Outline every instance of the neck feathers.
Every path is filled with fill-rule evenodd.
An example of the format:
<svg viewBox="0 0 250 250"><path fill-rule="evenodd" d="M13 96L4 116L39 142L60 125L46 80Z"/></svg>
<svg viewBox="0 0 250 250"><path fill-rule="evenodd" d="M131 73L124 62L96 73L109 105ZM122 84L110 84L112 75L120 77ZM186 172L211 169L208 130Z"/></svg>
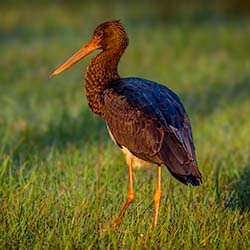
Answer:
<svg viewBox="0 0 250 250"><path fill-rule="evenodd" d="M89 106L93 112L103 117L104 115L103 104L103 94L104 90L108 88L113 81L119 78L118 69L117 69L120 58L125 48L122 52L121 50L116 51L112 50L105 50L93 58L88 67L85 77L85 82L86 94L88 101Z"/></svg>

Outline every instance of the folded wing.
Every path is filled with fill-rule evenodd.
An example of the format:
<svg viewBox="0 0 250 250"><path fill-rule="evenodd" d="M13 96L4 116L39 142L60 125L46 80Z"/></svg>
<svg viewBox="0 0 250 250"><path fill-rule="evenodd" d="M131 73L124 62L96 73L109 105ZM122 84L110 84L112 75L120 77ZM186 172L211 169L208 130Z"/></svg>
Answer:
<svg viewBox="0 0 250 250"><path fill-rule="evenodd" d="M189 120L184 108L177 95L165 86L146 80L138 78L124 78L115 81L111 87L105 91L104 97L105 117L108 127L113 137L118 144L127 148L134 155L143 160L157 164L165 164L173 176L184 184L190 182L194 185L199 185L202 178L197 166L191 128Z"/></svg>

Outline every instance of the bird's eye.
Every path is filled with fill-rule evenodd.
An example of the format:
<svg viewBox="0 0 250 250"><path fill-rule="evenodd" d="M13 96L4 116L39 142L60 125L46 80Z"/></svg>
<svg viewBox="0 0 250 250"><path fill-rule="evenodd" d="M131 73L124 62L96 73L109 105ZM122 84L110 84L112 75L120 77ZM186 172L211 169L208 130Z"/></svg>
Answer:
<svg viewBox="0 0 250 250"><path fill-rule="evenodd" d="M96 34L99 38L100 37L103 35L103 32L101 31L97 31Z"/></svg>

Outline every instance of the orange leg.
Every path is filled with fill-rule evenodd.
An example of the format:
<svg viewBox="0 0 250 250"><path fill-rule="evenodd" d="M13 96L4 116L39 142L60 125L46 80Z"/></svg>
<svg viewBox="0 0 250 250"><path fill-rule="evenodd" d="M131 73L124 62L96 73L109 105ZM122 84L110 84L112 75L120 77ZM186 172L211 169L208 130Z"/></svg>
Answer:
<svg viewBox="0 0 250 250"><path fill-rule="evenodd" d="M113 228L116 228L119 224L126 210L133 200L134 199L133 184L132 166L132 161L130 160L127 161L128 169L129 185L127 199L125 204L124 205L117 218L112 225ZM99 231L106 232L108 231L108 228L106 228Z"/></svg>
<svg viewBox="0 0 250 250"><path fill-rule="evenodd" d="M114 223L112 225L114 228L117 227L120 222L120 221L129 205L130 205L134 198L133 186L133 182L132 167L132 161L128 162L128 172L129 182L129 186L127 198L126 202L123 207Z"/></svg>
<svg viewBox="0 0 250 250"><path fill-rule="evenodd" d="M158 166L157 173L157 183L156 190L154 196L155 207L154 208L154 214L153 229L156 227L158 214L159 210L160 201L162 193L161 186L161 166Z"/></svg>

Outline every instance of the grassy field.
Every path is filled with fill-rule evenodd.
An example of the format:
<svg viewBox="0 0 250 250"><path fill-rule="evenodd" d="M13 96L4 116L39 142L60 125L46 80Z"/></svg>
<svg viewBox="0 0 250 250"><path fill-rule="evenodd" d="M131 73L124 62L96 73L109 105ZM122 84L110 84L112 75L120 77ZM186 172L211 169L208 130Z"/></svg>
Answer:
<svg viewBox="0 0 250 250"><path fill-rule="evenodd" d="M94 4L71 7L57 4L47 6L14 5L1 7L0 46L0 204L0 249L249 249L250 245L250 59L250 20L246 18L232 18L213 16L205 18L195 17L172 18L166 22L163 17L157 19L157 10L146 5L142 10L140 5L117 5L113 7ZM48 79L49 74L61 63L91 37L94 28L99 22L120 17L129 32L130 45L120 64L120 75L125 76L136 76L151 79L165 84L179 94L191 118L199 167L204 177L204 183L198 188L186 187L173 179L164 167L162 176L163 196L160 210L158 227L155 231L151 230L153 211L153 198L156 181L156 167L134 171L135 201L129 208L118 229L98 234L97 230L106 226L116 217L126 199L127 189L127 168L122 154L109 138L104 122L89 111L84 93L83 74L90 57L56 78Z"/></svg>

